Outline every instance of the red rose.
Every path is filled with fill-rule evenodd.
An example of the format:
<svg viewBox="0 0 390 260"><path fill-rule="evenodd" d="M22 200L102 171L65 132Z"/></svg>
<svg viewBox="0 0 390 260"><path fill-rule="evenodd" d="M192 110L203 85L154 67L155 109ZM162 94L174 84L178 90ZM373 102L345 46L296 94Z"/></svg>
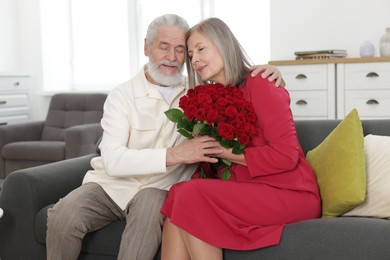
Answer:
<svg viewBox="0 0 390 260"><path fill-rule="evenodd" d="M240 120L238 117L236 119L232 121L232 125L233 125L235 129L235 133L238 133L236 134L243 132L245 132L245 122Z"/></svg>
<svg viewBox="0 0 390 260"><path fill-rule="evenodd" d="M202 107L200 109L199 107L196 111L195 118L199 121L204 121L206 118L206 109Z"/></svg>
<svg viewBox="0 0 390 260"><path fill-rule="evenodd" d="M196 95L196 91L193 89L188 89L187 94L185 94L189 97L193 97L192 96Z"/></svg>
<svg viewBox="0 0 390 260"><path fill-rule="evenodd" d="M234 120L234 121L245 122L246 122L246 118L244 114L242 112L238 112L236 115L236 116Z"/></svg>
<svg viewBox="0 0 390 260"><path fill-rule="evenodd" d="M206 105L207 105L212 103L212 99L210 94L204 93L198 95L198 100L199 104L203 106Z"/></svg>
<svg viewBox="0 0 390 260"><path fill-rule="evenodd" d="M184 111L184 115L191 121L195 118L196 111L196 107L195 106L190 104L191 105L188 105Z"/></svg>
<svg viewBox="0 0 390 260"><path fill-rule="evenodd" d="M206 116L206 120L209 125L211 125L211 124L216 122L218 115L218 111L214 109L210 109L209 111L208 109Z"/></svg>
<svg viewBox="0 0 390 260"><path fill-rule="evenodd" d="M218 124L218 132L221 137L226 140L233 140L234 136L234 129L232 125L227 123L222 122Z"/></svg>
<svg viewBox="0 0 390 260"><path fill-rule="evenodd" d="M246 124L245 125L245 131L251 135L257 134L256 133L256 129L253 124L248 123Z"/></svg>
<svg viewBox="0 0 390 260"><path fill-rule="evenodd" d="M231 118L235 118L237 116L238 112L236 108L237 107L235 107L232 105L231 105L227 107L225 111L225 113L227 116L227 117Z"/></svg>
<svg viewBox="0 0 390 260"><path fill-rule="evenodd" d="M248 114L246 116L246 121L253 124L256 122L257 118L256 114L253 112L248 112Z"/></svg>
<svg viewBox="0 0 390 260"><path fill-rule="evenodd" d="M229 103L228 99L227 99L224 97L219 97L216 102L217 109L220 110L224 110L227 106Z"/></svg>
<svg viewBox="0 0 390 260"><path fill-rule="evenodd" d="M214 173L212 168L210 164L209 163L201 162L198 166L191 178L191 179L204 178L215 178L216 173Z"/></svg>
<svg viewBox="0 0 390 260"><path fill-rule="evenodd" d="M239 143L242 144L246 145L248 144L250 140L250 136L248 134L242 133L240 134L238 134L237 137Z"/></svg>
<svg viewBox="0 0 390 260"><path fill-rule="evenodd" d="M189 97L187 96L182 96L179 101L179 107L183 109L184 111L188 105L189 105L190 101Z"/></svg>

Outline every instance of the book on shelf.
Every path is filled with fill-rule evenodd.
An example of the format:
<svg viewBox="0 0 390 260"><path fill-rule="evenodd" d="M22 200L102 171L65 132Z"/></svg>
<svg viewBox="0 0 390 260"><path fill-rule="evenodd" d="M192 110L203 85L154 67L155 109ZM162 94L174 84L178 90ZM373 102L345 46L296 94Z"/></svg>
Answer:
<svg viewBox="0 0 390 260"><path fill-rule="evenodd" d="M297 56L307 55L318 54L345 54L346 56L347 51L342 49L330 49L326 50L319 50L301 51L296 51L295 54Z"/></svg>
<svg viewBox="0 0 390 260"><path fill-rule="evenodd" d="M314 59L322 59L339 58L344 58L348 55L344 54L340 53L341 54L314 54L300 55L296 55L296 60Z"/></svg>

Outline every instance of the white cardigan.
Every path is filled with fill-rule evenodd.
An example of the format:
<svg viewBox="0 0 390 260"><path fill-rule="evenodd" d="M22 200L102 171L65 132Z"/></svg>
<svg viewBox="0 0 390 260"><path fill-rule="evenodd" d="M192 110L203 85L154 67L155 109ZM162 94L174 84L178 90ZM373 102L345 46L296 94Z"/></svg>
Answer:
<svg viewBox="0 0 390 260"><path fill-rule="evenodd" d="M104 105L104 112L101 124L104 130L102 141L99 147L101 151L101 156L92 159L91 164L94 170L88 171L82 183L93 182L100 184L110 197L123 209L138 191L144 188L153 187L167 190L175 183L189 179L197 165L177 165L166 168L166 148L174 146L185 139L177 132L176 125L168 120L164 112L169 109L178 107L179 100L186 92L185 84L173 87L171 104L168 104L157 90L151 87L145 76L143 68L134 78L116 87L110 92Z"/></svg>

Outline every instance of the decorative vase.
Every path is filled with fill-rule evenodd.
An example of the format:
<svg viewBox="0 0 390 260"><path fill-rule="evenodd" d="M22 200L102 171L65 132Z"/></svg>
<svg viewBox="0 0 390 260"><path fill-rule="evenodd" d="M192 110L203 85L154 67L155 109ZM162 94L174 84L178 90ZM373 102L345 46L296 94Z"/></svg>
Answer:
<svg viewBox="0 0 390 260"><path fill-rule="evenodd" d="M375 53L375 49L373 44L369 41L364 41L360 47L360 56L363 57L373 57Z"/></svg>
<svg viewBox="0 0 390 260"><path fill-rule="evenodd" d="M382 57L389 56L390 56L390 27L388 27L386 28L386 32L380 39L380 54Z"/></svg>

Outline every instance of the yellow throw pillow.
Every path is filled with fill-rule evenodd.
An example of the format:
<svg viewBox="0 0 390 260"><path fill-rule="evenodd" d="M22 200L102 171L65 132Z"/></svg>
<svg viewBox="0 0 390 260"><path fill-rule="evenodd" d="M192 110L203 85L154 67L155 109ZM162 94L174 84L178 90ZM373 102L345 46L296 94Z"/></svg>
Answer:
<svg viewBox="0 0 390 260"><path fill-rule="evenodd" d="M364 138L362 126L357 110L353 109L325 139L320 145L307 153L307 159L314 171L316 175L322 201L322 217L326 218L340 216L363 202L365 198L366 190L366 176L364 146Z"/></svg>

